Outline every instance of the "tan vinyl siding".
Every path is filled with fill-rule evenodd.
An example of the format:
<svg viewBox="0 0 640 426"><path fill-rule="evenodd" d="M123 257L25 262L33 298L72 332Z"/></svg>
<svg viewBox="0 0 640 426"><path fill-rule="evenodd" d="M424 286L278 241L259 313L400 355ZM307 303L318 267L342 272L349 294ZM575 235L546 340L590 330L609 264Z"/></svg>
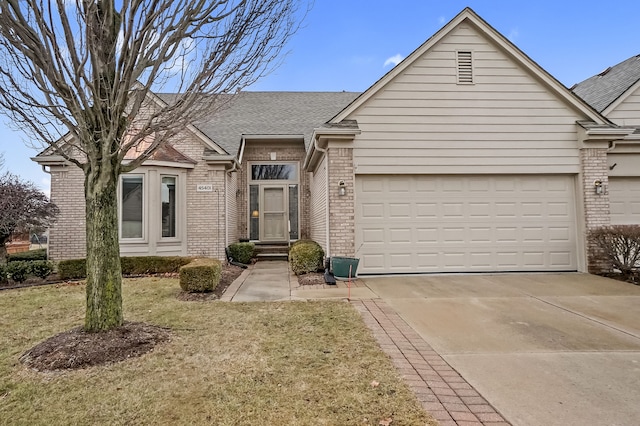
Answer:
<svg viewBox="0 0 640 426"><path fill-rule="evenodd" d="M456 28L355 111L349 118L356 119L362 132L354 142L354 161L357 167L356 173L431 173L578 173L580 164L577 150L576 121L585 117L554 96L544 84L519 66L508 55L466 23ZM457 54L462 51L473 52L473 84L458 84Z"/></svg>
<svg viewBox="0 0 640 426"><path fill-rule="evenodd" d="M311 188L311 206L310 217L311 239L319 243L325 252L327 252L327 180L327 173L326 158L325 156L312 176L310 184Z"/></svg>
<svg viewBox="0 0 640 426"><path fill-rule="evenodd" d="M618 125L633 125L635 126L640 125L640 87L639 87L611 111L607 115L608 118Z"/></svg>

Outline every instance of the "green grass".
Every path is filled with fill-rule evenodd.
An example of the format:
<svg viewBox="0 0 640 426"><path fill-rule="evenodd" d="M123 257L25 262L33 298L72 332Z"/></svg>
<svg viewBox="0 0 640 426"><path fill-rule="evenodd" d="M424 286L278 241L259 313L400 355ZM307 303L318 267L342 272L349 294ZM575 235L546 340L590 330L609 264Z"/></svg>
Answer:
<svg viewBox="0 0 640 426"><path fill-rule="evenodd" d="M124 280L125 318L130 321L142 321L172 328L172 341L141 357L116 364L76 371L40 373L25 368L18 360L20 355L44 339L83 323L84 309L84 286L52 286L0 292L0 424L56 425L139 424L296 425L378 425L381 419L393 418L392 426L427 424L430 420L377 345L355 310L345 302L231 303L215 302L182 302L175 299L180 287L175 279L145 278ZM380 383L376 388L370 385L374 380Z"/></svg>

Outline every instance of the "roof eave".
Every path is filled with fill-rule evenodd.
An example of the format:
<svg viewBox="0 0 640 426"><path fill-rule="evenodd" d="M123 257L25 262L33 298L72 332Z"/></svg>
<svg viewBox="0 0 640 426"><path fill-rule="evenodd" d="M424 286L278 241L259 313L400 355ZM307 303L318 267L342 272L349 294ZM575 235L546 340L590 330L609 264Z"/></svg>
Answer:
<svg viewBox="0 0 640 426"><path fill-rule="evenodd" d="M63 156L57 155L37 155L39 156L29 158L33 161L37 163L42 166L65 166L73 164L67 160Z"/></svg>
<svg viewBox="0 0 640 426"><path fill-rule="evenodd" d="M336 128L324 127L314 129L311 138L311 142L303 163L303 170L311 171L318 161L326 151L329 139L337 141L351 142L357 135L361 134L361 130L357 128ZM318 146L322 143L323 147Z"/></svg>

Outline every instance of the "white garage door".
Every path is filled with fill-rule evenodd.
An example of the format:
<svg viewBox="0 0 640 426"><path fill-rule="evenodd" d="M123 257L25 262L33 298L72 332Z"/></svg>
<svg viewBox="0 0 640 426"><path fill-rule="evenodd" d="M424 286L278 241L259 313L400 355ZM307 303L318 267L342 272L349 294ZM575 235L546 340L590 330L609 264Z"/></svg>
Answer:
<svg viewBox="0 0 640 426"><path fill-rule="evenodd" d="M568 176L356 176L356 257L360 258L359 273L466 272L502 271L562 271L577 270L574 179Z"/></svg>
<svg viewBox="0 0 640 426"><path fill-rule="evenodd" d="M609 177L609 189L611 222L613 224L640 224L640 177Z"/></svg>

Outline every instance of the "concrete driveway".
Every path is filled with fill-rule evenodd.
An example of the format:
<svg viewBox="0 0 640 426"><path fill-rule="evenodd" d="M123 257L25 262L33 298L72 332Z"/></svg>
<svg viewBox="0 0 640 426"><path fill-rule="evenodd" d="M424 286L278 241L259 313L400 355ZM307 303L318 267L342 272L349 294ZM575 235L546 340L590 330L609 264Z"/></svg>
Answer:
<svg viewBox="0 0 640 426"><path fill-rule="evenodd" d="M640 287L592 275L576 274L521 274L432 276L364 278L366 285L389 305L427 341L437 352L514 425L640 425Z"/></svg>

